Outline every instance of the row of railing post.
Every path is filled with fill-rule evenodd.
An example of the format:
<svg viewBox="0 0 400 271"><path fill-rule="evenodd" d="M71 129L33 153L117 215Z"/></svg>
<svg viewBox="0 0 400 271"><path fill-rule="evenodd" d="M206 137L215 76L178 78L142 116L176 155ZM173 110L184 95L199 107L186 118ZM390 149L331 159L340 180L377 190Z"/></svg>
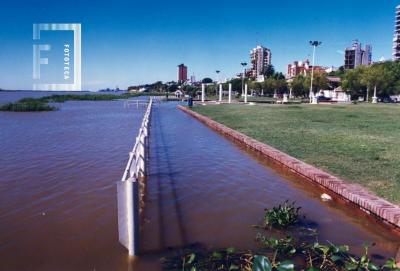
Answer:
<svg viewBox="0 0 400 271"><path fill-rule="evenodd" d="M228 85L228 103L231 103L232 101L232 85L230 82ZM201 98L201 102L204 103L205 103L206 95L205 96L206 85L204 84L202 84ZM221 102L222 102L223 96L223 89L222 84L219 84L219 97L218 101ZM245 86L245 103L247 103L247 83Z"/></svg>
<svg viewBox="0 0 400 271"><path fill-rule="evenodd" d="M146 150L148 146L149 128L153 99L150 97L146 111L143 118L135 144L132 150L129 154L129 159L121 180L117 184L118 210L118 225L119 239L120 243L128 249L130 255L137 255L139 248L139 181L142 181L146 173L146 158L147 154Z"/></svg>

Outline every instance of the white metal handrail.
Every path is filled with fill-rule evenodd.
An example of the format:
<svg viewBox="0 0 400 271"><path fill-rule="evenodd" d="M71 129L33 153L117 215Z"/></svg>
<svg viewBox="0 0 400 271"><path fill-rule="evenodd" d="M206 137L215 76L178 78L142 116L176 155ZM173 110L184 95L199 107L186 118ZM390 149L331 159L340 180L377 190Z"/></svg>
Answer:
<svg viewBox="0 0 400 271"><path fill-rule="evenodd" d="M146 149L148 145L149 127L153 100L151 97L142 121L140 129L133 148L129 155L129 159L121 180L117 183L118 203L118 222L119 240L128 250L130 255L135 255L138 253L139 233L139 187L138 183L141 177L144 177L146 172Z"/></svg>
<svg viewBox="0 0 400 271"><path fill-rule="evenodd" d="M142 121L142 123L134 146L132 150L129 154L129 159L121 181L125 181L129 178L138 178L144 176L145 168L145 149L147 142L150 115L153 101L151 97Z"/></svg>

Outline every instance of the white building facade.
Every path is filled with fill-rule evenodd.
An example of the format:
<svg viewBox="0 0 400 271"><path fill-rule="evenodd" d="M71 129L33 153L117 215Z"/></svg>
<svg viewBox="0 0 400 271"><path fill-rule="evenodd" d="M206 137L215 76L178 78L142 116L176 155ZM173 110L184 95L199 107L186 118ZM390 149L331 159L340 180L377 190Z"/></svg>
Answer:
<svg viewBox="0 0 400 271"><path fill-rule="evenodd" d="M250 51L251 66L251 76L256 79L262 77L265 73L268 66L271 65L271 52L268 48L258 45Z"/></svg>
<svg viewBox="0 0 400 271"><path fill-rule="evenodd" d="M345 59L344 68L347 69L354 69L359 66L362 65L370 65L372 62L372 46L370 45L366 45L364 50L361 44L358 40L354 40L356 41L353 41L352 47L346 48L345 53Z"/></svg>
<svg viewBox="0 0 400 271"><path fill-rule="evenodd" d="M395 32L393 40L393 60L400 60L400 6L399 4L396 8L395 27Z"/></svg>

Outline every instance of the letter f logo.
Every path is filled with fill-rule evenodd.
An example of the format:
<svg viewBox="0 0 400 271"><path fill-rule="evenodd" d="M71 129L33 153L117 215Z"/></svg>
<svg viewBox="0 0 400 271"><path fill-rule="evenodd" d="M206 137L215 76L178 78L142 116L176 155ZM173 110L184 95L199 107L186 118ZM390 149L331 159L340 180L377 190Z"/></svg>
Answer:
<svg viewBox="0 0 400 271"><path fill-rule="evenodd" d="M51 47L49 44L45 44L41 45L34 44L33 47L33 79L40 79L40 65L48 64L48 58L43 58L39 57L41 56L40 52L43 51L48 51L52 48Z"/></svg>
<svg viewBox="0 0 400 271"><path fill-rule="evenodd" d="M39 45L34 43L33 48L33 79L40 79L40 65L48 64L48 58L43 58L39 57L41 56L40 52L43 51L49 51L52 47L48 44L43 44ZM40 32L39 25L34 23L33 28L33 40L40 40Z"/></svg>

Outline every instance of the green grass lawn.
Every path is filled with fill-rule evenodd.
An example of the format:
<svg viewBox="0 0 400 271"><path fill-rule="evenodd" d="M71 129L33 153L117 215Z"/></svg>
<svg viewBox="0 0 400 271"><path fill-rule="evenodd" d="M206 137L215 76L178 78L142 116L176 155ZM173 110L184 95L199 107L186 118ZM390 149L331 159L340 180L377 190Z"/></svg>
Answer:
<svg viewBox="0 0 400 271"><path fill-rule="evenodd" d="M227 126L272 146L295 157L351 182L359 183L377 194L395 203L400 203L400 105L383 105L360 104L356 105L258 105L254 106L246 105L214 105L193 107L193 110L207 116Z"/></svg>

